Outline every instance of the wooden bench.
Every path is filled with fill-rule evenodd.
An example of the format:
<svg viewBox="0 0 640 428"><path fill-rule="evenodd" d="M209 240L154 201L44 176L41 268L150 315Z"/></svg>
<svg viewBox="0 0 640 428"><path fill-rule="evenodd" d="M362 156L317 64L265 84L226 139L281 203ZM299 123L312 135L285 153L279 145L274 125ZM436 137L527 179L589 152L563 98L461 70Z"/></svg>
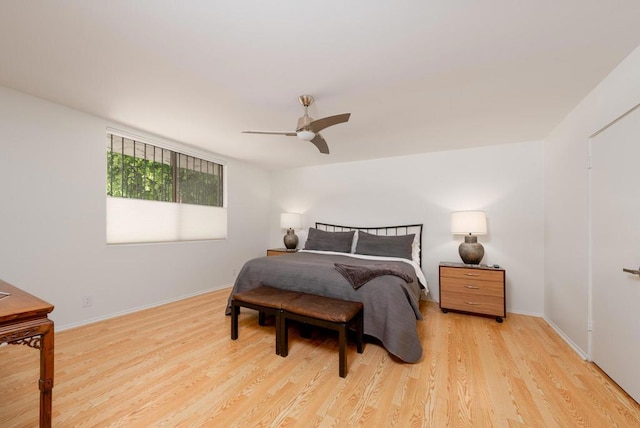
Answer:
<svg viewBox="0 0 640 428"><path fill-rule="evenodd" d="M347 373L347 333L350 326L355 326L356 333L357 353L363 353L363 304L359 302L346 301L312 294L302 293L300 296L282 303L282 310L277 337L280 341L279 349L281 357L286 357L288 353L288 320L295 320L303 323L339 331L339 376L345 378Z"/></svg>
<svg viewBox="0 0 640 428"><path fill-rule="evenodd" d="M303 293L280 289L268 286L261 286L244 292L234 293L231 300L231 339L235 341L238 337L238 316L240 311L240 307L245 307L259 311L259 325L265 325L265 314L270 314L275 316L276 330L276 354L281 355L279 335L281 321L282 305L298 297Z"/></svg>
<svg viewBox="0 0 640 428"><path fill-rule="evenodd" d="M306 325L313 325L338 331L339 337L339 377L346 377L347 369L347 357L346 350L348 329L353 326L356 332L357 352L363 353L363 304L359 302L346 301L317 295L275 288L264 285L250 290L233 294L231 301L231 339L235 341L238 337L238 318L241 306L259 311L258 323L264 325L264 315L274 315L276 326L276 354L286 357L288 353L288 331L287 320L294 320L304 323L302 331Z"/></svg>

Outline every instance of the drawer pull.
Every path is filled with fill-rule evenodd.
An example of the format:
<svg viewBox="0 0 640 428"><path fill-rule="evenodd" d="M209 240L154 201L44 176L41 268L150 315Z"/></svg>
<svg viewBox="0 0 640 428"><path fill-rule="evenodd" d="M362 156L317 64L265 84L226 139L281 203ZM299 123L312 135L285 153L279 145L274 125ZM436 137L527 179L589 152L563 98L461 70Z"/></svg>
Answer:
<svg viewBox="0 0 640 428"><path fill-rule="evenodd" d="M469 305L481 305L481 303L473 302L466 301L468 302L465 302Z"/></svg>
<svg viewBox="0 0 640 428"><path fill-rule="evenodd" d="M463 287L470 289L478 289L481 287L470 285L466 285Z"/></svg>
<svg viewBox="0 0 640 428"><path fill-rule="evenodd" d="M472 277L480 276L480 274L466 273L463 275L468 276L474 276Z"/></svg>

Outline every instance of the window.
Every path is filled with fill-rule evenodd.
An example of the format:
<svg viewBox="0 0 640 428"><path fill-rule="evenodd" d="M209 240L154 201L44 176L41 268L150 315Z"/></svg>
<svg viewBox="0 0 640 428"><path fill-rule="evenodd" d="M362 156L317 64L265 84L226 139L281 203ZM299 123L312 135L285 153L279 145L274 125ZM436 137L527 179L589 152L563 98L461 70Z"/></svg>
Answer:
<svg viewBox="0 0 640 428"><path fill-rule="evenodd" d="M107 243L155 242L206 239L226 238L226 210L224 206L224 164L169 148L143 141L133 136L107 131L106 147Z"/></svg>
<svg viewBox="0 0 640 428"><path fill-rule="evenodd" d="M181 203L221 207L223 203L223 168L220 164L153 145L109 133L107 133L107 196Z"/></svg>

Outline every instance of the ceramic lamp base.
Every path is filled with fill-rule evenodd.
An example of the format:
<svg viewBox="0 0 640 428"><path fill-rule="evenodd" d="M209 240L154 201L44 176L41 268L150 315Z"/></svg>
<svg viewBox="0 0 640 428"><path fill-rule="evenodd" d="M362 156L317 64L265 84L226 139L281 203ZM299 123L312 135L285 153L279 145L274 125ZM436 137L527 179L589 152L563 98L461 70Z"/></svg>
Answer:
<svg viewBox="0 0 640 428"><path fill-rule="evenodd" d="M459 247L459 254L461 258L465 264L480 264L480 263L484 256L484 250L483 245L477 242L477 237L473 235L465 235L465 242L461 243Z"/></svg>
<svg viewBox="0 0 640 428"><path fill-rule="evenodd" d="M287 232L283 239L284 244L286 249L294 249L297 247L298 243L298 238L293 229L291 227Z"/></svg>

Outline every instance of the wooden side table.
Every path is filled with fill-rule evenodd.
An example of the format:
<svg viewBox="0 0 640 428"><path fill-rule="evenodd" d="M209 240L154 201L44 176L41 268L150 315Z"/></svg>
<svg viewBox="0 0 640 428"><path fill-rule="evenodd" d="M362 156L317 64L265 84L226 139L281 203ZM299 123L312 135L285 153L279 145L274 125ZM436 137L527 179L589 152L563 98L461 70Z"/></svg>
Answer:
<svg viewBox="0 0 640 428"><path fill-rule="evenodd" d="M291 249L291 250L284 248L276 248L272 249L267 249L267 256L277 256L295 253L299 251L298 249Z"/></svg>
<svg viewBox="0 0 640 428"><path fill-rule="evenodd" d="M505 270L485 265L468 265L461 263L455 263L441 262L439 266L440 307L443 313L453 310L474 314L494 316L497 322L501 323L506 315Z"/></svg>
<svg viewBox="0 0 640 428"><path fill-rule="evenodd" d="M39 382L40 396L40 427L51 427L52 411L52 393L54 373L54 324L48 317L54 306L0 279L0 331L0 343L21 344L40 350L40 378Z"/></svg>

